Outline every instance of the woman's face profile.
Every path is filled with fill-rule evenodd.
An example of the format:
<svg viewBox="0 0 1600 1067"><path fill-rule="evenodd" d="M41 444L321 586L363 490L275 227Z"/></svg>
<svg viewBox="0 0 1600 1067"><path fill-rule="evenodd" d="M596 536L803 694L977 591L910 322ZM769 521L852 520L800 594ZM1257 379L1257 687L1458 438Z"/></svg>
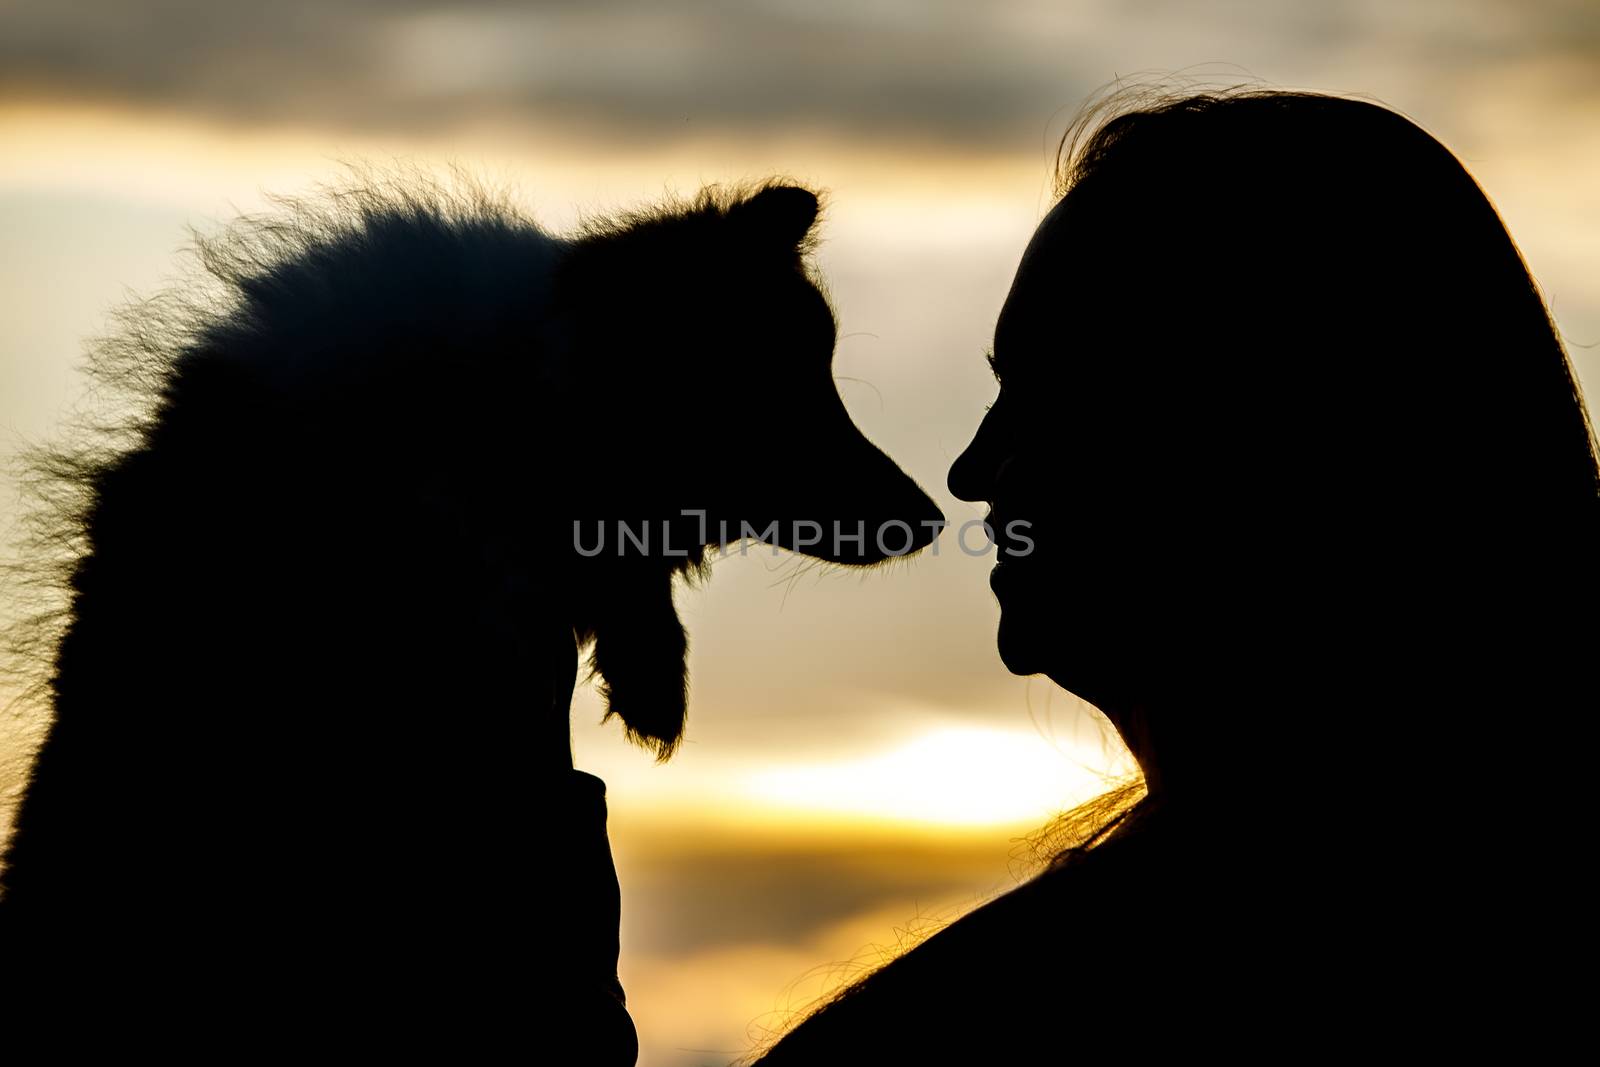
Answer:
<svg viewBox="0 0 1600 1067"><path fill-rule="evenodd" d="M949 471L948 489L961 500L988 502L998 561L989 580L1001 608L998 642L1001 659L1014 674L1045 673L1070 691L1102 707L1136 697L1128 687L1150 671L1149 657L1163 655L1176 614L1165 600L1164 574L1171 551L1163 542L1182 522L1167 491L1171 479L1160 462L1165 432L1135 345L1142 328L1111 308L1083 267L1099 261L1093 236L1075 239L1065 200L1040 225L1025 253L996 326L991 360L1000 388L974 438Z"/></svg>

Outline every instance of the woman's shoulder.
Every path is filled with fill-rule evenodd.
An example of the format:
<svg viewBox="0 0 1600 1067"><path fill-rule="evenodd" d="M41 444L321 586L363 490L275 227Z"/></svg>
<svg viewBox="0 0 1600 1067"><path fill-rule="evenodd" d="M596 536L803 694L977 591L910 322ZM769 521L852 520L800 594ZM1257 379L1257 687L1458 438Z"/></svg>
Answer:
<svg viewBox="0 0 1600 1067"><path fill-rule="evenodd" d="M1064 851L1035 876L984 904L930 938L905 958L908 962L920 951L925 958L917 964L926 967L934 957L949 956L956 965L975 964L982 956L1003 959L1017 953L1022 945L1035 945L1046 951L1081 951L1094 942L1128 938L1128 921L1150 897L1170 897L1175 881L1193 884L1201 872L1183 869L1182 848L1162 828L1152 825L1115 837L1091 849Z"/></svg>
<svg viewBox="0 0 1600 1067"><path fill-rule="evenodd" d="M1102 1000L1104 991L1137 981L1148 957L1136 947L1157 895L1152 884L1168 886L1172 858L1164 835L1152 828L1061 859L1030 880L980 906L838 996L796 1027L761 1062L768 1065L865 1061L881 1054L900 1062L920 1062L928 1056L953 1063L1005 1053L1059 1050L1057 1026L1070 1025L1074 998L1084 997L1084 1010L1102 1025L1111 1009Z"/></svg>

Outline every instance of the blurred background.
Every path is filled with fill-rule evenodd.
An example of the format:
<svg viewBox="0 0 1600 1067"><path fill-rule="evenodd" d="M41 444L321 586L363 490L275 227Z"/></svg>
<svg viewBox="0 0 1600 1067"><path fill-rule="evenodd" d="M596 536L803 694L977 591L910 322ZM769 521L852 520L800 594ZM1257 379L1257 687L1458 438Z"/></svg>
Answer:
<svg viewBox="0 0 1600 1067"><path fill-rule="evenodd" d="M130 294L153 292L176 272L189 225L205 231L265 204L264 194L307 192L351 161L462 168L506 189L550 228L712 182L785 174L829 191L819 262L839 314L838 385L857 421L962 523L982 508L949 499L943 477L996 392L982 357L1020 252L1049 203L1054 149L1080 103L1113 81L1207 87L1252 83L1368 95L1405 112L1458 153L1495 201L1539 280L1592 397L1600 386L1600 6L1589 0L985 0L695 0L587 0L569 3L283 0L3 0L0 20L0 460L49 434L81 393L80 346ZM613 840L624 892L622 973L649 1067L723 1064L748 1053L807 1004L1029 873L1028 834L1130 770L1124 753L1093 710L1044 681L1008 676L992 648L997 612L985 582L990 560L945 550L868 574L805 570L763 548L718 562L710 585L679 596L694 647L689 743L664 767L601 725L594 693L581 690L573 713L577 763L609 782ZM9 819L44 719L23 707L0 720L0 825ZM18 501L10 478L0 485L0 521L10 527ZM132 694L128 714L159 708L160 693ZM1165 261L1202 256L1180 248L1150 250ZM774 451L773 478L795 459Z"/></svg>

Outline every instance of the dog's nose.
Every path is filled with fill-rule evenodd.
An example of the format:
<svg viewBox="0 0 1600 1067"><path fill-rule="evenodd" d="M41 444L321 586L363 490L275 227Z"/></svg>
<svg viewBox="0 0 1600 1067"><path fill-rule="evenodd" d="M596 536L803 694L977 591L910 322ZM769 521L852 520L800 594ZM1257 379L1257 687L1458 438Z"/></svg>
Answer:
<svg viewBox="0 0 1600 1067"><path fill-rule="evenodd" d="M937 504L907 476L904 480L904 492L895 499L883 502L875 517L867 522L866 535L855 554L842 553L841 563L873 564L894 558L913 555L931 545L941 533L946 523L945 515Z"/></svg>
<svg viewBox="0 0 1600 1067"><path fill-rule="evenodd" d="M916 518L912 522L913 529L917 532L917 537L913 544L912 551L918 551L929 546L941 533L946 523L946 518L941 508L926 494L918 490L921 499L915 511Z"/></svg>

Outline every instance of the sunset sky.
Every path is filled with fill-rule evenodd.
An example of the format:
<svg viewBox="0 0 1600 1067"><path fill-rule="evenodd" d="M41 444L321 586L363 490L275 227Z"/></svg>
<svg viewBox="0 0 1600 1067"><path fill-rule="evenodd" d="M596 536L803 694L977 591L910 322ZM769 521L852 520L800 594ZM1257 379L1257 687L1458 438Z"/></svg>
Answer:
<svg viewBox="0 0 1600 1067"><path fill-rule="evenodd" d="M1250 83L1357 93L1397 107L1456 151L1496 203L1545 293L1591 397L1600 395L1600 12L1593 0L991 1L745 0L531 3L4 0L0 19L0 459L50 432L80 392L80 345L130 293L151 293L175 272L189 225L205 230L264 204L263 194L306 192L351 161L461 167L507 189L549 229L711 182L784 174L828 191L818 262L839 316L838 386L858 424L933 494L956 524L983 512L946 494L943 477L996 392L982 357L1020 252L1048 205L1054 147L1084 98L1116 79L1204 87ZM997 610L985 582L990 564L945 544L939 554L864 574L806 567L762 547L718 561L708 586L679 595L693 645L689 743L664 767L603 726L594 692L581 690L572 714L577 764L607 780L624 903L622 975L642 1041L641 1067L694 1067L731 1062L809 1001L1027 873L1025 836L1129 767L1094 711L1046 681L1009 676L993 651ZM13 805L42 720L33 712L0 720L0 790ZM0 486L0 518L8 526L16 507L10 481ZM771 478L804 459L771 450ZM1150 255L1179 263L1198 252L1174 247ZM1182 344L1181 323L1149 323Z"/></svg>

